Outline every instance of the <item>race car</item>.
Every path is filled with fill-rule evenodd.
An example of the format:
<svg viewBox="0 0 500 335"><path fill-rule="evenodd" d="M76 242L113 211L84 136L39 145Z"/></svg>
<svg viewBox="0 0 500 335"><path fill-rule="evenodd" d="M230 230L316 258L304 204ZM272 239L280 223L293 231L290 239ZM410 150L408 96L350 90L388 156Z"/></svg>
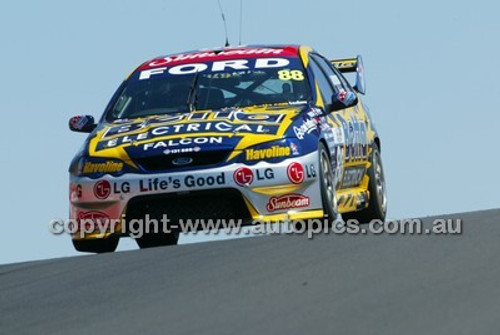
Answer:
<svg viewBox="0 0 500 335"><path fill-rule="evenodd" d="M144 224L145 218L159 220L168 214L168 225L173 227L183 220L236 219L249 224L257 222L277 222L323 218L329 225L340 213L344 219L355 219L362 223L374 219L385 220L387 208L386 188L381 158L381 141L366 107L359 97L366 92L362 57L330 61L309 47L296 45L267 45L228 47L193 51L158 57L144 62L127 77L114 94L98 122L90 115L75 116L69 120L70 130L90 134L70 164L70 219L77 223L71 235L75 250L86 252L111 252L115 250L120 236L129 236L132 222ZM140 248L177 244L179 230L171 229L166 231L149 231L136 239ZM356 78L352 86L342 74L350 71ZM108 221L118 222L117 226L101 226ZM100 228L87 231L89 222Z"/></svg>

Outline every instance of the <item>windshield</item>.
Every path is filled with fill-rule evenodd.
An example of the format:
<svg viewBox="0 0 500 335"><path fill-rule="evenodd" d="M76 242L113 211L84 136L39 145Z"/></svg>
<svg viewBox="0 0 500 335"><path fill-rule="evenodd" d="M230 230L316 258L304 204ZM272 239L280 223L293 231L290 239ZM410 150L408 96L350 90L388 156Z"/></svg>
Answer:
<svg viewBox="0 0 500 335"><path fill-rule="evenodd" d="M284 57L282 58L256 58L182 64L173 66L138 70L121 86L118 93L106 113L106 120L111 121L117 119L126 119L196 110L213 109L218 109L226 107L242 107L256 105L286 103L306 103L310 98L310 91L304 70L299 57Z"/></svg>

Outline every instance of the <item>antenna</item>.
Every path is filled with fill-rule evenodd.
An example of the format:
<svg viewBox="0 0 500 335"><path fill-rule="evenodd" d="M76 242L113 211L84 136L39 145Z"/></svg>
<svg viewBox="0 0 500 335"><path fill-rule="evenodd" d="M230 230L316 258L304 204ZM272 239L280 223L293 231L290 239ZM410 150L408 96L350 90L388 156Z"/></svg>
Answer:
<svg viewBox="0 0 500 335"><path fill-rule="evenodd" d="M243 10L243 0L240 0L240 18L239 35L239 43L240 47L242 43L242 22L243 14L242 16Z"/></svg>
<svg viewBox="0 0 500 335"><path fill-rule="evenodd" d="M221 4L220 0L218 0L218 4L222 18L224 24L225 36L225 47L231 46L230 45L228 39L228 37L227 26L225 17Z"/></svg>

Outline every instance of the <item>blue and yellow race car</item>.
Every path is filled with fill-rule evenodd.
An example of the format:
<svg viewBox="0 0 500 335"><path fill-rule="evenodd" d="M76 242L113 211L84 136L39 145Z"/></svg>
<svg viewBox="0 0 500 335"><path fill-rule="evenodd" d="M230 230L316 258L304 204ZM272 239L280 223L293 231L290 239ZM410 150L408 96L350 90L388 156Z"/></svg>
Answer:
<svg viewBox="0 0 500 335"><path fill-rule="evenodd" d="M325 218L331 223L341 212L343 217L363 222L375 219L385 220L387 206L386 190L380 151L381 143L370 116L358 95L366 93L361 57L330 61L307 46L272 46L244 46L199 50L155 58L142 64L130 74L117 90L97 124L91 116L74 116L69 123L71 130L90 134L70 165L70 218L77 222L72 240L76 250L90 252L107 252L115 250L120 236L127 236L129 224L148 218L159 220L166 214L171 225L185 219L237 219L247 223ZM136 239L141 248L177 243L178 232L149 231ZM356 74L356 81L353 87L343 75L346 71ZM103 226L108 220L118 224Z"/></svg>

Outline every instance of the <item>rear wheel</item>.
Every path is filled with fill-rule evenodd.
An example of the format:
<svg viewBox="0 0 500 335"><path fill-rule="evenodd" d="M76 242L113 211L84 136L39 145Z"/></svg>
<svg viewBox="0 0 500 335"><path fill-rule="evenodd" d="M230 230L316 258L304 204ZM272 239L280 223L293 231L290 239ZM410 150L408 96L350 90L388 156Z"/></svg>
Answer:
<svg viewBox="0 0 500 335"><path fill-rule="evenodd" d="M319 160L319 174L320 188L324 212L327 216L330 225L336 220L338 215L337 202L335 191L335 181L331 163L328 153L323 143L320 143L318 148Z"/></svg>
<svg viewBox="0 0 500 335"><path fill-rule="evenodd" d="M367 223L373 220L385 220L387 209L387 198L384 172L380 152L378 146L374 143L371 159L371 165L368 171L369 179L369 184L368 188L370 195L369 204L367 208L357 212L347 213L343 214L343 219L346 221L350 219L354 219L361 223Z"/></svg>
<svg viewBox="0 0 500 335"><path fill-rule="evenodd" d="M109 236L111 237L96 239L87 239L77 240L73 239L72 241L73 245L76 250L81 252L100 253L104 253L113 252L116 250L119 240L118 236Z"/></svg>

